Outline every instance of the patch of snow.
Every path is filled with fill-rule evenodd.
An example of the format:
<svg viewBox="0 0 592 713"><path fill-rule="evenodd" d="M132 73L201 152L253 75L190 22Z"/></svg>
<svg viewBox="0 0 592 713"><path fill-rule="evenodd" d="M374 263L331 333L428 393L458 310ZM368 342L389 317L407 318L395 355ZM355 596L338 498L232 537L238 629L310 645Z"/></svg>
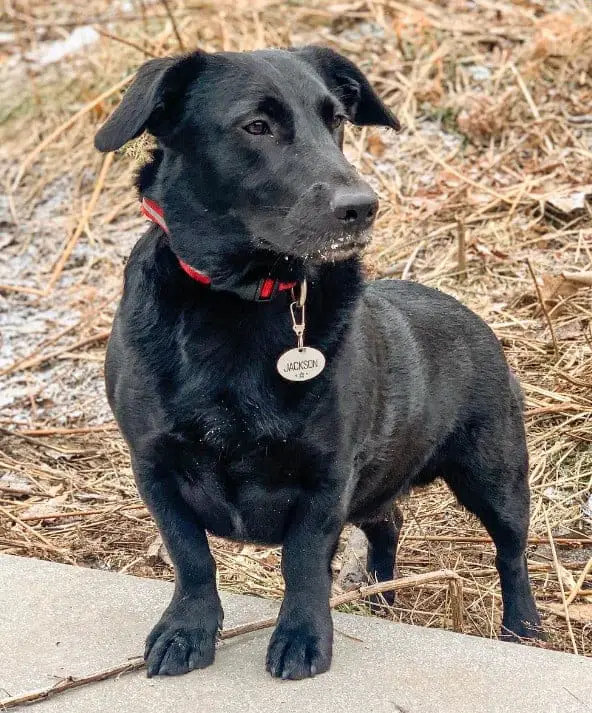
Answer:
<svg viewBox="0 0 592 713"><path fill-rule="evenodd" d="M86 47L94 43L99 39L99 34L89 25L75 28L66 39L46 43L42 43L38 49L28 53L25 58L41 66L46 66L59 61L70 54L74 54Z"/></svg>
<svg viewBox="0 0 592 713"><path fill-rule="evenodd" d="M491 78L492 73L488 67L480 65L472 65L467 68L472 77L476 81L485 81Z"/></svg>

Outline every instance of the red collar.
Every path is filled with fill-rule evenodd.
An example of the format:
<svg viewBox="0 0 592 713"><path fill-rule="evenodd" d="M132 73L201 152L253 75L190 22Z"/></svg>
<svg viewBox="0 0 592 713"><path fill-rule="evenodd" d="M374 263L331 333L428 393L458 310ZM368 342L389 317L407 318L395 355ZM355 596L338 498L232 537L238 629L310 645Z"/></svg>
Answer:
<svg viewBox="0 0 592 713"><path fill-rule="evenodd" d="M298 282L281 282L270 277L258 281L253 290L249 287L235 291L241 296L258 301L266 301L272 299L277 293L292 289ZM141 211L143 215L156 224L168 235L169 231L164 215L162 207L154 201L143 196L141 203ZM180 266L187 275L194 280L204 285L212 286L212 281L209 276L191 266L178 257L177 258Z"/></svg>

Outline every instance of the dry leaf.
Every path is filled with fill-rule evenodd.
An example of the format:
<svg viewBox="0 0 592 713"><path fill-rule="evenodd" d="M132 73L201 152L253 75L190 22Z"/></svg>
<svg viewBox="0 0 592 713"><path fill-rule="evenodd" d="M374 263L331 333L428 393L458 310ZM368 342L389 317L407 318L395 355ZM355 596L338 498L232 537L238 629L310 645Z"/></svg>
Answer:
<svg viewBox="0 0 592 713"><path fill-rule="evenodd" d="M39 517L62 512L63 510L62 506L67 498L66 494L58 497L54 497L39 503L34 503L23 511L22 515L34 517Z"/></svg>
<svg viewBox="0 0 592 713"><path fill-rule="evenodd" d="M565 191L545 197L545 210L564 219L573 219L586 212L586 204L592 197L592 185L581 186L576 190Z"/></svg>
<svg viewBox="0 0 592 713"><path fill-rule="evenodd" d="M582 338L583 326L581 320L574 320L563 324L559 324L555 325L555 334L557 339L561 341L577 339Z"/></svg>
<svg viewBox="0 0 592 713"><path fill-rule="evenodd" d="M541 293L542 297L545 302L550 302L557 301L562 297L568 297L576 293L578 289L577 285L564 279L561 275L556 276L546 273L542 273L539 280Z"/></svg>
<svg viewBox="0 0 592 713"><path fill-rule="evenodd" d="M470 250L474 251L483 258L485 259L494 257L502 260L508 258L508 253L505 252L495 247L491 248L480 240L475 238L471 242L469 246Z"/></svg>
<svg viewBox="0 0 592 713"><path fill-rule="evenodd" d="M565 568L560 564L558 564L559 573L564 587L566 591L572 591L576 586L576 581L571 571L570 571Z"/></svg>
<svg viewBox="0 0 592 713"><path fill-rule="evenodd" d="M470 139L479 141L488 140L493 136L499 136L507 125L508 113L510 104L507 100L508 92L494 99L489 94L481 93L474 93L464 100L464 104L456 119L458 130Z"/></svg>
<svg viewBox="0 0 592 713"><path fill-rule="evenodd" d="M384 154L387 147L380 135L376 134L372 134L367 138L368 150L372 156L379 158Z"/></svg>
<svg viewBox="0 0 592 713"><path fill-rule="evenodd" d="M580 603L576 604L572 604L568 607L568 611L571 621L582 623L588 623L592 622L592 604L588 603ZM566 618L563 604L552 603L546 605L546 608L556 615Z"/></svg>
<svg viewBox="0 0 592 713"><path fill-rule="evenodd" d="M0 477L0 485L2 485L3 489L8 490L13 488L24 493L28 493L32 494L35 492L35 488L28 479L14 472L8 472Z"/></svg>

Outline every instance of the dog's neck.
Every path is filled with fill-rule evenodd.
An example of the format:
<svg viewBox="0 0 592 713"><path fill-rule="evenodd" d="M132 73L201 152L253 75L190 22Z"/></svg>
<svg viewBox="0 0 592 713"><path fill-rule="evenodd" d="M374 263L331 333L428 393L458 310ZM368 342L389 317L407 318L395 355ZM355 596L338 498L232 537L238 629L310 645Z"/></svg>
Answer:
<svg viewBox="0 0 592 713"><path fill-rule="evenodd" d="M272 300L281 293L290 291L297 283L317 272L314 268L306 271L302 260L286 258L282 260L268 252L255 249L242 236L242 228L232 216L215 216L207 210L184 184L183 176L177 176L176 181L167 181L162 175L166 159L163 150L157 149L152 153L151 160L140 169L136 179L143 214L162 229L170 248L177 258L180 270L198 283L215 291L231 293L247 301L265 302Z"/></svg>
<svg viewBox="0 0 592 713"><path fill-rule="evenodd" d="M291 290L297 285L296 281L283 282L270 275L253 281L246 281L242 284L234 287L226 287L225 291L231 292L242 299L264 302L272 299L279 293ZM141 209L144 216L160 227L168 237L170 233L161 205L144 196L141 202ZM183 272L198 283L216 290L217 286L209 275L189 264L177 256L178 263Z"/></svg>

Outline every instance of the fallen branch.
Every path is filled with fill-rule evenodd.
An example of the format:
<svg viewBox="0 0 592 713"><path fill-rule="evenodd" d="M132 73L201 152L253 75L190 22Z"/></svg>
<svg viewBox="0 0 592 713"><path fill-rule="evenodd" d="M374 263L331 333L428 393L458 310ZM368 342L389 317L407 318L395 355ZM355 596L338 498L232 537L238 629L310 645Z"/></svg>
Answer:
<svg viewBox="0 0 592 713"><path fill-rule="evenodd" d="M8 698L0 701L0 710L6 710L17 707L37 703L64 692L70 690L92 683L116 677L120 675L141 669L145 666L144 658L132 658L128 663L119 665L87 676L78 678L68 677L52 686L34 691L18 696Z"/></svg>
<svg viewBox="0 0 592 713"><path fill-rule="evenodd" d="M122 664L78 678L70 676L54 685L24 694L7 698L0 700L0 710L6 710L26 705L37 703L64 692L78 688L93 683L117 677L121 675L142 669L145 665L144 659L140 657L135 657ZM440 570L434 572L416 575L360 587L356 590L333 597L330 601L331 608L376 594L388 591L397 591L435 581L443 580L459 582L461 577L451 570ZM272 627L276 621L276 616L265 619L241 625L222 631L220 635L220 640L227 640L238 636Z"/></svg>
<svg viewBox="0 0 592 713"><path fill-rule="evenodd" d="M63 427L24 430L15 432L18 435L23 435L29 437L45 437L57 435L76 435L92 433L98 433L106 431L114 431L118 430L117 424L111 422L98 426L76 427L67 428Z"/></svg>
<svg viewBox="0 0 592 713"><path fill-rule="evenodd" d="M475 544L486 543L493 544L493 540L489 537L485 536L457 536L403 535L405 541L420 541L443 542L470 544ZM553 537L554 544L569 545L588 545L592 544L592 537L573 538L559 537ZM549 538L545 537L528 537L527 544L550 544Z"/></svg>
<svg viewBox="0 0 592 713"><path fill-rule="evenodd" d="M579 284L583 286L592 286L592 271L572 272L567 272L562 272L562 277L566 280Z"/></svg>

